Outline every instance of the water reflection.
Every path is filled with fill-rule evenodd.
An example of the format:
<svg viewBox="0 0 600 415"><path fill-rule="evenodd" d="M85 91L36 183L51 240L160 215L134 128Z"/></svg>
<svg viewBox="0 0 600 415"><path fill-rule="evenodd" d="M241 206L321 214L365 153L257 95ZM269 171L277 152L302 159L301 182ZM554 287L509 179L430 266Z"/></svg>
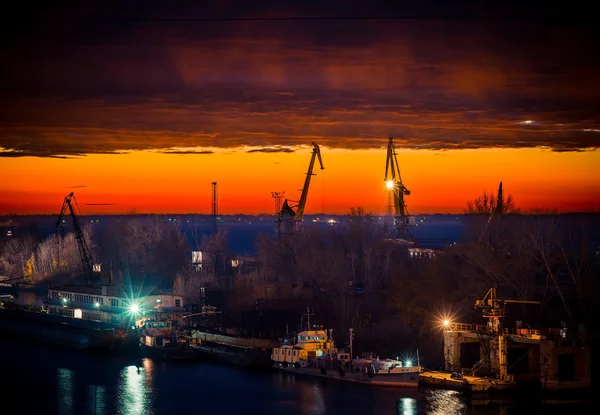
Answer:
<svg viewBox="0 0 600 415"><path fill-rule="evenodd" d="M144 414L151 414L151 406L149 388L145 381L145 372L143 367L139 367L132 365L123 369L119 375L119 382L117 395L118 401L118 413L123 415Z"/></svg>
<svg viewBox="0 0 600 415"><path fill-rule="evenodd" d="M154 368L154 362L150 359L146 358L142 360L142 363L144 374L145 383L148 389L152 388L151 387Z"/></svg>
<svg viewBox="0 0 600 415"><path fill-rule="evenodd" d="M57 373L58 383L59 409L60 414L68 414L73 413L73 400L74 376L74 372L68 369L63 368L59 368Z"/></svg>
<svg viewBox="0 0 600 415"><path fill-rule="evenodd" d="M92 385L89 387L90 397L90 413L96 415L107 414L106 401L106 392L104 387L99 385Z"/></svg>
<svg viewBox="0 0 600 415"><path fill-rule="evenodd" d="M411 398L400 398L397 403L397 415L418 415L418 403L417 399Z"/></svg>
<svg viewBox="0 0 600 415"><path fill-rule="evenodd" d="M325 402L323 394L322 385L314 383L312 384L303 382L298 384L298 389L300 401L300 409L302 414L324 414L326 410Z"/></svg>
<svg viewBox="0 0 600 415"><path fill-rule="evenodd" d="M447 390L426 390L424 393L424 400L426 404L426 413L430 415L455 415L466 414L467 410L463 395L459 392Z"/></svg>

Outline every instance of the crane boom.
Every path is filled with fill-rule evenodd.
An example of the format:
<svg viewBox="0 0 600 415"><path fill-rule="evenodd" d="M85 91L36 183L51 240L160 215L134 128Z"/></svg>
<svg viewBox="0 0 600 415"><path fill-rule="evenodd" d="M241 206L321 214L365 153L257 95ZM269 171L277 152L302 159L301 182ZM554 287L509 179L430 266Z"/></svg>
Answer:
<svg viewBox="0 0 600 415"><path fill-rule="evenodd" d="M280 212L280 220L277 221L284 225L286 233L293 233L301 230L301 223L303 219L309 189L312 175L316 175L313 172L315 161L317 157L322 171L324 168L318 143L312 142L313 149L312 154L301 195L300 199L297 205L292 207L287 199L285 199ZM293 207L297 209L294 211Z"/></svg>
<svg viewBox="0 0 600 415"><path fill-rule="evenodd" d="M93 276L93 264L92 257L83 232L79 224L79 221L72 205L72 200L76 200L73 192L65 197L59 216L56 223L57 229L61 224L63 217L68 209L72 219L76 239L81 260L85 271L89 276Z"/></svg>
<svg viewBox="0 0 600 415"><path fill-rule="evenodd" d="M317 156L322 170L324 169L321 156L320 149L317 143L312 142L313 148L311 159L302 191L301 197L296 211L295 220L298 221L302 221L303 217L309 189L311 178L314 174L313 175L313 170L315 162Z"/></svg>

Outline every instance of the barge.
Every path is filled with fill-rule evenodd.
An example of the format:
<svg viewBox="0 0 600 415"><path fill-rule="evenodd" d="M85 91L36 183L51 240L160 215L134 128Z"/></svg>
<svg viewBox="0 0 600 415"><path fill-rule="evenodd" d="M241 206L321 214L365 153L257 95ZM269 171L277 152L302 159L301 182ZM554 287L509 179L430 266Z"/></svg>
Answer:
<svg viewBox="0 0 600 415"><path fill-rule="evenodd" d="M335 347L331 328L328 332L320 328L310 328L310 319L306 330L302 331L291 341L287 340L279 347L272 349L272 355L273 367L278 370L297 375L336 379L336 380L380 386L412 388L418 388L422 368L419 363L414 367L411 362L403 362L396 359L385 359L373 358L352 360L350 354L341 352Z"/></svg>
<svg viewBox="0 0 600 415"><path fill-rule="evenodd" d="M269 369L272 365L269 351L273 345L272 341L268 339L247 338L231 336L226 335L222 333L212 333L208 331L194 329L190 330L189 339L190 347L195 348L205 360L221 363L230 364L255 369Z"/></svg>

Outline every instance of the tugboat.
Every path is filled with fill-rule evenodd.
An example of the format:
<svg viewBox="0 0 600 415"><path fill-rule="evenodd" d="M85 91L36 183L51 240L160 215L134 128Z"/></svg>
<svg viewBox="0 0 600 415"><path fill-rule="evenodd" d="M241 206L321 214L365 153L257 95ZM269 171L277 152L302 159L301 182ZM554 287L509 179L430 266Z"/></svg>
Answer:
<svg viewBox="0 0 600 415"><path fill-rule="evenodd" d="M198 350L190 346L189 339L185 336L178 336L172 325L171 321L163 320L146 320L141 329L140 345L143 356L155 359L195 359L199 358Z"/></svg>
<svg viewBox="0 0 600 415"><path fill-rule="evenodd" d="M340 352L335 346L332 334L333 329L325 330L320 327L312 327L308 318L306 330L302 331L292 340L287 340L279 347L272 350L272 359L274 368L289 373L316 377L329 378L345 381L380 386L417 388L422 368L419 363L414 367L410 361L405 362L395 359L389 359L369 358L352 360L349 353Z"/></svg>

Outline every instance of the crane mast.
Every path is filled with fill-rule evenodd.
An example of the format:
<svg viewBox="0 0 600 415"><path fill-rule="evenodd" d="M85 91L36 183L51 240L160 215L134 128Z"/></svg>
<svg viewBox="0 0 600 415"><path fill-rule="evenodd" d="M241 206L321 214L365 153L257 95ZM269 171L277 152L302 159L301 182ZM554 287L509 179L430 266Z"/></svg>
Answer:
<svg viewBox="0 0 600 415"><path fill-rule="evenodd" d="M61 226L62 220L68 209L71 216L76 239L81 260L86 274L92 276L94 272L94 267L91 254L78 220L77 216L73 208L72 201L73 199L77 203L73 192L65 197L56 225L57 229Z"/></svg>
<svg viewBox="0 0 600 415"><path fill-rule="evenodd" d="M281 216L286 218L286 232L292 232L298 230L299 226L303 219L309 189L312 176L315 175L313 172L315 161L318 158L321 170L324 170L320 149L317 143L312 142L313 149L312 154L301 195L300 199L295 211L292 206L290 206L287 199L285 200L281 209Z"/></svg>
<svg viewBox="0 0 600 415"><path fill-rule="evenodd" d="M409 225L409 218L404 199L404 196L410 195L410 192L402 182L394 144L393 137L390 137L387 148L387 153L385 175L384 181L387 189L392 192L393 196L394 218L392 235L392 239L397 240L403 240L407 242L414 242L414 239L408 229Z"/></svg>

